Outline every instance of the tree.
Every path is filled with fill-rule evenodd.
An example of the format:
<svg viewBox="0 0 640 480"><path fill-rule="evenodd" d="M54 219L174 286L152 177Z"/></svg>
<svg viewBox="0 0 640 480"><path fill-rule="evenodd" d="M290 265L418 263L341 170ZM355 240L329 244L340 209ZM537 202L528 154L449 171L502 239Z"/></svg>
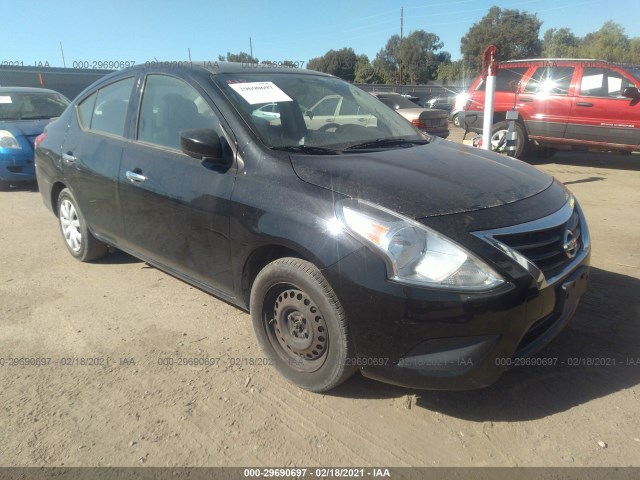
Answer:
<svg viewBox="0 0 640 480"><path fill-rule="evenodd" d="M228 52L226 56L220 55L218 57L218 61L238 62L245 63L258 63L258 58L254 57L247 53L242 51L237 54L233 54Z"/></svg>
<svg viewBox="0 0 640 480"><path fill-rule="evenodd" d="M582 50L586 57L616 62L631 62L631 43L622 26L612 21L607 21L603 25L597 32L589 33L584 37Z"/></svg>
<svg viewBox="0 0 640 480"><path fill-rule="evenodd" d="M310 59L307 63L307 68L331 74L350 82L354 82L357 62L357 56L352 48L344 48L340 50L330 50L322 56Z"/></svg>
<svg viewBox="0 0 640 480"><path fill-rule="evenodd" d="M494 44L498 49L499 60L508 60L539 57L542 49L542 43L539 38L540 29L542 22L533 14L516 10L502 9L493 5L485 17L475 23L461 39L461 52L465 63L475 70L479 72L482 64L482 54L487 45Z"/></svg>
<svg viewBox="0 0 640 480"><path fill-rule="evenodd" d="M367 55L363 54L357 56L357 60L356 65L354 83L366 83L370 84L375 83L384 83L384 79L377 70L371 63Z"/></svg>
<svg viewBox="0 0 640 480"><path fill-rule="evenodd" d="M441 51L443 44L437 35L423 30L412 31L401 43L399 35L392 35L385 46L376 56L373 63L374 68L378 69L386 83L409 83L414 84L425 83L436 78L438 66L444 62L450 62L450 53ZM402 79L400 79L400 66L402 62Z"/></svg>
<svg viewBox="0 0 640 480"><path fill-rule="evenodd" d="M543 42L542 53L544 57L575 58L581 56L580 52L581 46L581 39L572 33L569 28L561 28L559 29L549 29L545 32Z"/></svg>

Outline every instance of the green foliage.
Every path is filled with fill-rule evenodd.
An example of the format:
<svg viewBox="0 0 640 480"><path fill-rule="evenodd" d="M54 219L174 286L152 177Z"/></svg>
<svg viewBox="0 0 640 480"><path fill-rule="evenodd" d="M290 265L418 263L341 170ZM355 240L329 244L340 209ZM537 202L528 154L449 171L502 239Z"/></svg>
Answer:
<svg viewBox="0 0 640 480"><path fill-rule="evenodd" d="M228 52L226 56L220 55L218 57L218 61L238 62L245 63L258 63L258 58L252 56L248 53L244 52L240 52L237 54L235 54Z"/></svg>
<svg viewBox="0 0 640 480"><path fill-rule="evenodd" d="M386 83L398 83L421 84L436 79L438 67L441 63L450 62L451 55L447 52L440 52L444 45L437 35L423 30L412 31L402 42L397 34L390 37L384 49L379 52L372 65L380 72ZM400 68L402 64L402 78L400 78Z"/></svg>
<svg viewBox="0 0 640 480"><path fill-rule="evenodd" d="M356 76L357 56L352 48L344 48L340 50L329 50L325 55L310 59L307 64L307 68L331 74L341 78L346 81L353 82Z"/></svg>
<svg viewBox="0 0 640 480"><path fill-rule="evenodd" d="M598 31L589 33L582 38L575 36L567 27L558 30L552 29L547 30L544 35L543 54L548 57L567 58L586 58L616 62L640 64L640 37L629 38L621 25L611 21L606 21Z"/></svg>
<svg viewBox="0 0 640 480"><path fill-rule="evenodd" d="M542 50L542 43L539 38L539 34L542 23L535 15L517 10L502 9L496 6L492 6L487 15L473 25L470 29L461 39L461 51L465 64L479 72L482 64L482 53L489 44L497 45L499 60L509 60L539 57Z"/></svg>

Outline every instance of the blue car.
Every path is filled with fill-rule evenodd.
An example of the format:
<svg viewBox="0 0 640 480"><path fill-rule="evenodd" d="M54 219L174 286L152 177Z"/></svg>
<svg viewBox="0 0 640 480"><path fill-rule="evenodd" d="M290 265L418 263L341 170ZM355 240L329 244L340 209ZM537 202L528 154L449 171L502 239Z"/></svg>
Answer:
<svg viewBox="0 0 640 480"><path fill-rule="evenodd" d="M52 118L60 116L69 103L68 99L59 93L49 89L20 87L0 87L0 190L8 190L11 184L23 182L35 181L34 152L34 139L43 132L45 126Z"/></svg>

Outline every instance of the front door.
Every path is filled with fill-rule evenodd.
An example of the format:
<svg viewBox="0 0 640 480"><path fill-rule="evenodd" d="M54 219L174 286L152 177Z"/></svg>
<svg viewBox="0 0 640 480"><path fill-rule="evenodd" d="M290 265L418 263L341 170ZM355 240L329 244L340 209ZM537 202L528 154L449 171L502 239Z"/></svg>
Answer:
<svg viewBox="0 0 640 480"><path fill-rule="evenodd" d="M195 88L182 80L166 75L148 75L144 87L135 141L124 151L120 171L120 196L128 247L132 250L172 271L185 275L215 290L230 293L232 286L229 232L229 205L237 168L222 169L184 154L180 149L180 131L193 128L212 128L220 135L225 155L234 156L219 119L213 109Z"/></svg>

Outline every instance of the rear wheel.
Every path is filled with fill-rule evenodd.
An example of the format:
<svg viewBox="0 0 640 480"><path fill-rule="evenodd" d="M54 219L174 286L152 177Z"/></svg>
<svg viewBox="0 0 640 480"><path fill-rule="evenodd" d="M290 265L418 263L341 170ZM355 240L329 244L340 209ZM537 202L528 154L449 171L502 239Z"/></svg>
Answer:
<svg viewBox="0 0 640 480"><path fill-rule="evenodd" d="M458 113L454 115L452 119L454 126L459 127L461 127L460 114Z"/></svg>
<svg viewBox="0 0 640 480"><path fill-rule="evenodd" d="M107 253L108 249L107 245L96 239L89 231L85 220L72 193L69 189L65 188L60 193L58 198L57 209L60 228L66 246L71 255L83 262L87 262L102 257Z"/></svg>
<svg viewBox="0 0 640 480"><path fill-rule="evenodd" d="M357 370L349 360L353 358L353 347L348 331L345 313L335 293L322 274L312 263L295 258L281 258L267 265L256 277L251 292L250 309L255 333L263 351L280 373L294 384L311 391L320 392L332 389L350 377Z"/></svg>

